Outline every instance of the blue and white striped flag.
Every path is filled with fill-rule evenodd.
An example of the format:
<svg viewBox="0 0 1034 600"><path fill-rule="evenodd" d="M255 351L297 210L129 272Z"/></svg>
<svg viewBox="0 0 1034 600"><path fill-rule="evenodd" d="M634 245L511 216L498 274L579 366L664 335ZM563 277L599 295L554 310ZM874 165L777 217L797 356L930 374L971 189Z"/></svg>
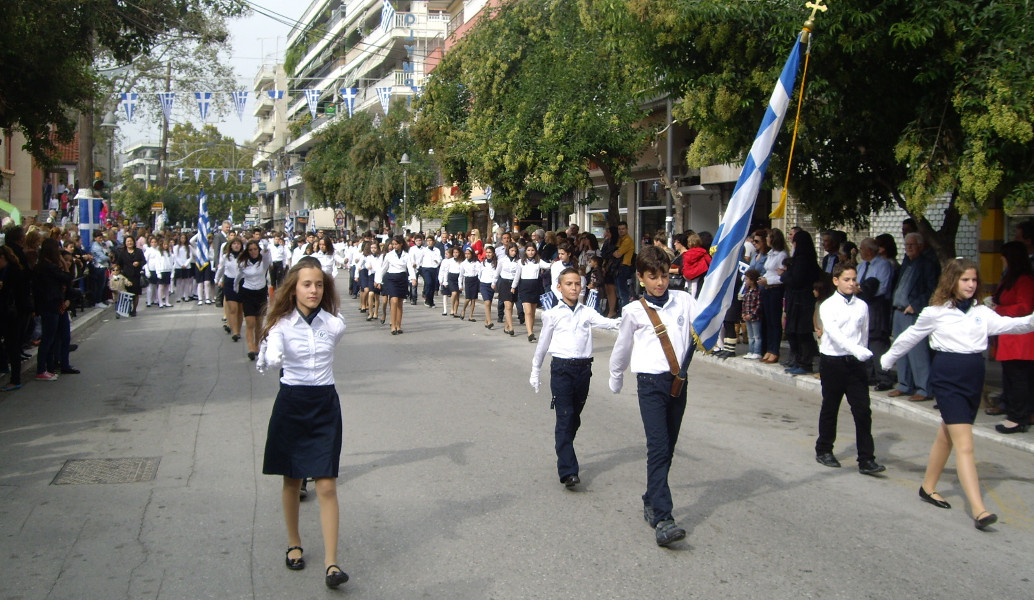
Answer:
<svg viewBox="0 0 1034 600"><path fill-rule="evenodd" d="M385 87L379 87L375 89L383 109L384 115L387 115L389 109L391 96L393 87L389 86Z"/></svg>
<svg viewBox="0 0 1034 600"><path fill-rule="evenodd" d="M79 231L81 242L86 249L92 244L94 231L100 227L101 223L100 215L103 208L103 200L100 198L80 198L79 203Z"/></svg>
<svg viewBox="0 0 1034 600"><path fill-rule="evenodd" d="M318 105L318 101L322 93L322 90L314 89L307 89L303 90L311 116L314 120L316 117Z"/></svg>
<svg viewBox="0 0 1034 600"><path fill-rule="evenodd" d="M210 224L208 211L206 193L202 187L199 194L198 240L198 251L201 261L202 268L209 263L209 249L207 239Z"/></svg>
<svg viewBox="0 0 1034 600"><path fill-rule="evenodd" d="M284 95L284 90L267 90L269 97L274 101L282 99Z"/></svg>
<svg viewBox="0 0 1034 600"><path fill-rule="evenodd" d="M159 92L157 95L163 111L166 121L171 122L171 114L175 96L175 92Z"/></svg>
<svg viewBox="0 0 1034 600"><path fill-rule="evenodd" d="M550 290L539 296L539 301L543 309L544 310L548 310L553 307L556 301L556 297Z"/></svg>
<svg viewBox="0 0 1034 600"><path fill-rule="evenodd" d="M598 310L598 290L592 289L587 292L585 303L586 306L595 310Z"/></svg>
<svg viewBox="0 0 1034 600"><path fill-rule="evenodd" d="M393 28L395 19L396 11L389 1L390 0L382 0L381 25L384 31L386 32Z"/></svg>
<svg viewBox="0 0 1034 600"><path fill-rule="evenodd" d="M293 236L295 227L295 220L294 216L292 212L288 212L285 221L284 230L286 235Z"/></svg>
<svg viewBox="0 0 1034 600"><path fill-rule="evenodd" d="M709 350L714 347L721 332L723 318L732 301L737 272L755 203L771 156L771 151L787 110L793 92L803 45L798 35L773 92L766 112L715 237L713 257L698 298L699 312L693 321L694 334L704 349Z"/></svg>
<svg viewBox="0 0 1034 600"><path fill-rule="evenodd" d="M237 171L238 179L239 183L242 184L244 183L244 179L246 174L246 170L241 169Z"/></svg>
<svg viewBox="0 0 1034 600"><path fill-rule="evenodd" d="M134 117L137 102L139 95L138 93L122 93L121 95L122 105L128 121L132 122Z"/></svg>
<svg viewBox="0 0 1034 600"><path fill-rule="evenodd" d="M209 169L209 175L210 183L213 184L215 183L216 175L217 174L215 169L211 169L210 171Z"/></svg>
<svg viewBox="0 0 1034 600"><path fill-rule="evenodd" d="M210 109L213 92L195 92L195 97L197 101L199 112L202 122L207 121L207 117Z"/></svg>
<svg viewBox="0 0 1034 600"><path fill-rule="evenodd" d="M355 102L358 95L358 88L342 88L340 91L342 99L346 107L349 118L350 118L354 115Z"/></svg>
<svg viewBox="0 0 1034 600"><path fill-rule="evenodd" d="M248 91L233 91L231 94L240 122L243 120L243 114L246 104L248 96Z"/></svg>

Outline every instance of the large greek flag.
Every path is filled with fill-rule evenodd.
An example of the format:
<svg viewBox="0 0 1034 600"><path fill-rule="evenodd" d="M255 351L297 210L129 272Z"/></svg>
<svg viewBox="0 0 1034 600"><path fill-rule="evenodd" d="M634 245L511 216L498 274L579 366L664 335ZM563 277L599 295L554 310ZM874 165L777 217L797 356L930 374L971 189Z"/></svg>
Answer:
<svg viewBox="0 0 1034 600"><path fill-rule="evenodd" d="M776 85L756 137L738 180L728 207L719 226L714 242L715 250L700 294L697 300L700 310L693 322L694 333L705 350L713 348L721 332L723 318L732 301L738 264L742 253L757 196L766 171L775 140L784 118L794 87L803 45L798 35Z"/></svg>
<svg viewBox="0 0 1034 600"><path fill-rule="evenodd" d="M206 193L202 187L199 194L198 240L198 251L201 261L202 268L209 263L209 249L207 239L209 232L210 224L208 211Z"/></svg>
<svg viewBox="0 0 1034 600"><path fill-rule="evenodd" d="M396 11L389 1L390 0L382 0L382 4L381 19L382 17L381 26L385 32L390 31L394 26Z"/></svg>

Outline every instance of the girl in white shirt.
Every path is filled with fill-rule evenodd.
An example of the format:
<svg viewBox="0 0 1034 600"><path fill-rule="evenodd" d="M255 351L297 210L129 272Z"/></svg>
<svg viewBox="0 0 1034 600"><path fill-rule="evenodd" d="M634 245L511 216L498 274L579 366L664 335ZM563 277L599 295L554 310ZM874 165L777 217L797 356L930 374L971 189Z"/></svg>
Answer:
<svg viewBox="0 0 1034 600"><path fill-rule="evenodd" d="M479 288L479 276L481 269L481 264L476 253L472 247L464 250L464 260L461 266L461 278L463 283L464 295L464 303L460 318L466 318L467 308L470 307L470 316L468 320L471 322L476 322L474 315Z"/></svg>
<svg viewBox="0 0 1034 600"><path fill-rule="evenodd" d="M557 254L557 260L550 264L550 271L551 291L554 295L558 304L561 300L562 296L559 286L559 275L564 269L573 267L572 257L573 247L568 243L563 243L558 247Z"/></svg>
<svg viewBox="0 0 1034 600"><path fill-rule="evenodd" d="M925 501L945 509L951 508L937 493L936 486L953 447L956 451L956 471L970 507L976 528L981 530L997 521L997 516L986 509L982 498L973 450L972 426L981 400L985 371L985 363L982 353L987 347L988 336L1034 332L1034 314L1024 317L1003 317L973 299L980 285L976 262L964 259L954 259L945 266L928 306L922 310L915 324L901 333L880 360L883 370L889 370L897 360L929 336L929 343L934 352L930 367L929 384L941 412L942 422L930 453L919 495Z"/></svg>
<svg viewBox="0 0 1034 600"><path fill-rule="evenodd" d="M329 239L325 238L318 238L315 243L315 250L312 255L321 263L323 271L332 277L336 277L338 269L334 254L334 249Z"/></svg>
<svg viewBox="0 0 1034 600"><path fill-rule="evenodd" d="M498 279L499 265L494 246L488 245L485 248L485 258L481 263L481 268L478 277L481 298L484 303L485 315L485 327L491 330L494 326L491 317L491 305L495 294L496 282Z"/></svg>
<svg viewBox="0 0 1034 600"><path fill-rule="evenodd" d="M382 326L386 319L386 305L382 313L382 305L380 291L376 286L374 280L375 274L379 269L383 260L381 253L381 246L379 242L371 242L370 249L370 253L365 259L363 264L367 271L367 302L368 312L367 321L380 318Z"/></svg>
<svg viewBox="0 0 1034 600"><path fill-rule="evenodd" d="M281 499L289 542L284 564L291 570L302 570L305 565L298 521L301 484L306 477L314 479L320 507L321 530L324 543L325 585L334 589L349 579L337 563L339 509L336 491L342 436L342 416L333 373L334 349L341 341L345 328L344 318L339 314L334 280L324 272L319 260L304 256L289 271L282 287L283 293L277 294L261 336L262 342L257 367L260 372L281 366L280 388L269 420L262 473L283 476Z"/></svg>
<svg viewBox="0 0 1034 600"><path fill-rule="evenodd" d="M520 262L520 266L516 272L510 290L517 293L519 300L523 304L528 341L534 343L537 339L534 333L535 311L543 291L541 276L542 271L549 269L549 264L539 259L537 250L533 244L528 244L525 248L525 255Z"/></svg>
<svg viewBox="0 0 1034 600"><path fill-rule="evenodd" d="M355 270L354 279L356 281L359 299L359 312L364 313L369 313L369 305L368 305L370 282L369 272L366 267L366 259L372 252L372 246L374 242L364 241L355 259ZM367 318L368 322L371 318L368 314Z"/></svg>
<svg viewBox="0 0 1034 600"><path fill-rule="evenodd" d="M223 288L224 300L224 315L225 323L223 327L224 331L229 334L234 342L239 341L241 328L243 321L240 299L235 283L239 271L238 258L244 249L240 237L235 236L223 244L223 253L215 273L216 285Z"/></svg>
<svg viewBox="0 0 1034 600"><path fill-rule="evenodd" d="M176 244L173 249L174 265L174 279L175 285L173 294L178 297L177 302L186 302L190 296L191 290L191 286L194 282L190 267L191 253L188 239L186 234L180 234Z"/></svg>
<svg viewBox="0 0 1034 600"><path fill-rule="evenodd" d="M145 264L144 271L148 282L145 299L145 306L149 307L153 304L159 304L158 295L158 265L160 258L160 251L157 237L151 236L147 241L147 245L144 249Z"/></svg>
<svg viewBox="0 0 1034 600"><path fill-rule="evenodd" d="M520 265L517 256L520 248L515 243L511 243L506 246L505 255L499 257L498 268L498 278L497 287L499 295L499 300L504 306L504 333L514 337L513 320L513 311L515 295L512 289L513 280Z"/></svg>
<svg viewBox="0 0 1034 600"><path fill-rule="evenodd" d="M444 302L443 311L443 316L450 314L457 318L462 318L462 315L457 314L459 309L460 278L462 259L462 250L457 246L446 250L447 258L441 263L439 279L443 287L443 294L448 293L450 298L448 302ZM445 309L449 309L446 313Z"/></svg>
<svg viewBox="0 0 1034 600"><path fill-rule="evenodd" d="M255 361L259 348L259 321L268 301L267 277L272 261L268 248L264 250L257 240L251 240L246 245L244 250L238 258L238 274L234 282L237 289L246 327L245 339L248 346L248 358Z"/></svg>
<svg viewBox="0 0 1034 600"><path fill-rule="evenodd" d="M409 287L416 284L416 273L414 265L407 250L408 244L403 236L397 235L390 240L388 251L384 254L382 263L375 276L375 285L382 290L382 294L387 299L386 308L390 309L391 335L403 334L401 325L404 301L409 294Z"/></svg>
<svg viewBox="0 0 1034 600"><path fill-rule="evenodd" d="M175 259L170 249L168 240L163 238L159 243L159 248L157 261L158 301L158 307L171 307L169 300L169 290L172 278L172 274L175 267Z"/></svg>
<svg viewBox="0 0 1034 600"><path fill-rule="evenodd" d="M761 288L762 326L762 346L765 352L759 362L772 363L778 362L782 335L782 310L784 290L781 274L787 256L785 237L780 229L771 229L765 237L769 250L763 264L762 276L758 281ZM759 231L756 235L762 235Z"/></svg>

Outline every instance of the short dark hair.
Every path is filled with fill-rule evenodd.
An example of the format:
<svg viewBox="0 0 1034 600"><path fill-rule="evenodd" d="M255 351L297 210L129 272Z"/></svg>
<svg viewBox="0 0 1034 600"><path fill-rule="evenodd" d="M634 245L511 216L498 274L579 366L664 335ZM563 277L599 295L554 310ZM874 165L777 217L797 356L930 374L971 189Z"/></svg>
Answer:
<svg viewBox="0 0 1034 600"><path fill-rule="evenodd" d="M839 278L844 271L851 270L855 270L857 273L857 268L856 264L850 261L838 261L834 266L832 270L831 274L833 278Z"/></svg>
<svg viewBox="0 0 1034 600"><path fill-rule="evenodd" d="M577 267L566 267L558 274L557 281L558 283L565 275L574 273L580 277L581 275Z"/></svg>
<svg viewBox="0 0 1034 600"><path fill-rule="evenodd" d="M667 253L660 247L651 245L643 248L638 254L636 265L637 273L642 276L649 272L668 274L670 266L670 261Z"/></svg>
<svg viewBox="0 0 1034 600"><path fill-rule="evenodd" d="M744 273L743 277L748 280L757 282L756 281L760 278L761 274L759 270L754 268L748 268Z"/></svg>

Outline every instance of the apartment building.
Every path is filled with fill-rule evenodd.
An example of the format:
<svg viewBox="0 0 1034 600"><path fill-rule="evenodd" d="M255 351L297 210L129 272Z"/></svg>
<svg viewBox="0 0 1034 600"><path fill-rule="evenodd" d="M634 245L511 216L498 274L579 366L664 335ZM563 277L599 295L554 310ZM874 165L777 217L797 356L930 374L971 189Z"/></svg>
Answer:
<svg viewBox="0 0 1034 600"><path fill-rule="evenodd" d="M300 180L300 173L294 173L292 168L298 157L288 155L284 148L289 134L287 107L291 97L288 88L288 78L283 64L261 66L255 78L253 87L255 102L253 113L257 121L256 131L251 141L255 151L252 166L255 175L252 182L252 191L259 200L257 219L262 222L272 220L275 226L283 226L288 210L296 210L301 207L292 207L289 179Z"/></svg>

